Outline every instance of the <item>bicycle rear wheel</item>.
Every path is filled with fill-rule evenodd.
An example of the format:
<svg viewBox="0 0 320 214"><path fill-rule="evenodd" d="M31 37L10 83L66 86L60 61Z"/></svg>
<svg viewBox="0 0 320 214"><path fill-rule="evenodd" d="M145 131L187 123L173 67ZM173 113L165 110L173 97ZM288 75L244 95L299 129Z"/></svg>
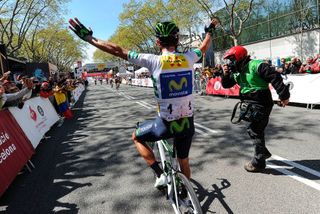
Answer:
<svg viewBox="0 0 320 214"><path fill-rule="evenodd" d="M179 194L178 193L179 201L179 206L181 207L177 208L182 212L180 213L200 214L203 214L202 209L196 194L188 178L183 174L179 172L176 175L179 181L178 189L185 188L186 194L183 195Z"/></svg>

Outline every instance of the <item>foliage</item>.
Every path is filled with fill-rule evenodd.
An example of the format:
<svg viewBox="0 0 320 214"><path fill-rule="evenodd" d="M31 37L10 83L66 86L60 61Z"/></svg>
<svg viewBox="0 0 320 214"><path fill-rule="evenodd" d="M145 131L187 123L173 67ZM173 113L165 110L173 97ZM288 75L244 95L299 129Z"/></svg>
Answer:
<svg viewBox="0 0 320 214"><path fill-rule="evenodd" d="M0 32L0 43L6 44L7 54L13 56L18 57L22 56L27 57L29 62L49 62L55 64L60 71L68 71L75 61L82 57L81 53L84 45L81 41L75 40L73 36L62 24L61 17L64 12L64 5L70 0L0 0L0 28L2 29Z"/></svg>
<svg viewBox="0 0 320 214"><path fill-rule="evenodd" d="M22 54L27 56L31 62L50 62L56 65L60 71L67 71L73 64L76 60L82 57L81 51L84 47L84 43L80 40L76 40L72 34L68 30L64 28L59 24L53 24L45 28L40 30L32 37L28 37L25 42L21 51Z"/></svg>
<svg viewBox="0 0 320 214"><path fill-rule="evenodd" d="M162 0L158 0L138 1L132 0L128 3L124 4L123 11L119 16L120 24L118 28L109 40L125 48L135 50L139 52L155 53L159 53L159 49L155 45L154 27L157 22L164 21L174 21L179 26L181 34L181 39L185 34L192 38L199 37L203 30L204 20L208 19L201 6L196 1L180 0L170 0L166 1ZM97 50L94 55L94 60L101 61L112 59L112 57L107 54L101 53L101 51ZM180 44L183 49L191 48L192 40L187 43ZM209 5L210 0L206 1Z"/></svg>
<svg viewBox="0 0 320 214"><path fill-rule="evenodd" d="M7 51L9 55L16 55L19 50L22 46L26 38L31 31L35 31L45 26L48 21L54 19L59 15L62 10L61 7L67 0L4 0L0 2L0 26L2 29L0 33L0 42L5 44Z"/></svg>

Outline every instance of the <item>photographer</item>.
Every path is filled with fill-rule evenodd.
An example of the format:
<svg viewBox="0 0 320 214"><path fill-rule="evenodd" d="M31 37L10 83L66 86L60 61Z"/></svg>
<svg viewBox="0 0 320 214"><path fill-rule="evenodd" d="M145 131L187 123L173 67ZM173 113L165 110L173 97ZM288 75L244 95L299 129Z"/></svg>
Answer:
<svg viewBox="0 0 320 214"><path fill-rule="evenodd" d="M241 46L235 46L228 50L224 56L224 59L228 59L229 63L223 67L223 71L222 84L224 88L229 88L239 83L240 88L240 97L241 101L240 110L240 119L248 121L247 131L253 142L254 148L254 155L251 161L247 162L244 167L248 172L259 172L264 170L266 166L266 159L272 156L265 145L265 140L264 131L269 121L269 116L273 106L272 96L269 87L270 82L278 94L280 99L279 105L286 106L289 102L290 93L288 87L283 82L280 73L276 72L275 68L266 63L261 60L251 60L245 48ZM236 109L238 105L234 108Z"/></svg>

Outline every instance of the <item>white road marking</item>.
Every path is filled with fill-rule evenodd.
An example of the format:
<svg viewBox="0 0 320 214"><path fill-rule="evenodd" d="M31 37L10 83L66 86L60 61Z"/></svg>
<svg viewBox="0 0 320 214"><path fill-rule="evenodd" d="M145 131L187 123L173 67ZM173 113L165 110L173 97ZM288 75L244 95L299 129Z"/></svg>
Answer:
<svg viewBox="0 0 320 214"><path fill-rule="evenodd" d="M139 102L134 102L148 109L150 109L152 108L148 106L138 101Z"/></svg>
<svg viewBox="0 0 320 214"><path fill-rule="evenodd" d="M208 134L203 131L199 129L195 128L195 132L196 132L205 136L208 136Z"/></svg>
<svg viewBox="0 0 320 214"><path fill-rule="evenodd" d="M119 92L119 95L121 95L130 100L134 100L135 98L131 96L126 94L123 92Z"/></svg>
<svg viewBox="0 0 320 214"><path fill-rule="evenodd" d="M320 191L320 184L305 178L295 173L289 171L283 167L271 164L267 164L267 166L280 172L298 181L315 189L319 191Z"/></svg>
<svg viewBox="0 0 320 214"><path fill-rule="evenodd" d="M139 101L142 103L148 106L153 107L152 105L144 101Z"/></svg>
<svg viewBox="0 0 320 214"><path fill-rule="evenodd" d="M211 129L204 126L195 122L194 121L195 126L197 126L205 130L214 134L220 133L221 131Z"/></svg>
<svg viewBox="0 0 320 214"><path fill-rule="evenodd" d="M280 161L285 163L294 167L302 170L308 173L316 176L320 178L320 172L317 171L310 168L306 167L302 165L286 159L276 155L272 155L272 159Z"/></svg>
<svg viewBox="0 0 320 214"><path fill-rule="evenodd" d="M129 95L127 95L129 98L134 99L135 99L135 98Z"/></svg>

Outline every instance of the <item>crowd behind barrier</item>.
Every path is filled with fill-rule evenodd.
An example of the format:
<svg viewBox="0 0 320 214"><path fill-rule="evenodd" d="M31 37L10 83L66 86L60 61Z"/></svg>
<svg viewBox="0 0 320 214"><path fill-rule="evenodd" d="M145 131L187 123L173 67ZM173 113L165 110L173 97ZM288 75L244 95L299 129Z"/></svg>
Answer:
<svg viewBox="0 0 320 214"><path fill-rule="evenodd" d="M289 85L291 95L290 102L296 103L300 103L309 105L320 104L320 94L317 92L317 88L320 84L320 62L319 64L320 55L316 53L315 57L307 57L304 64L298 57L292 57L280 58L276 65L272 65L270 60L266 59L265 62L271 64L282 76L285 84ZM198 93L210 95L239 96L240 87L237 85L228 89L223 89L221 82L221 77L223 73L222 66L221 64L217 64L214 68L203 68L199 67L195 68L194 77L194 91ZM151 78L149 78L150 74L143 74L131 79L131 84L135 86L148 87L153 87ZM270 87L274 101L279 100L275 90L270 86Z"/></svg>
<svg viewBox="0 0 320 214"><path fill-rule="evenodd" d="M56 82L51 82L53 86L50 86L50 81L39 83L28 78L22 78L20 82L14 83L10 82L10 87L6 87L9 81L5 81L7 78L0 78L0 98L1 96L0 124L0 196L4 193L17 175L29 161L34 153L38 145L45 134L56 122L65 118L72 119L72 112L69 116L64 112L67 110L71 111L69 105L73 106L77 101L82 93L85 89L85 83L81 80L62 79ZM17 85L21 83L21 90ZM22 96L20 91L23 91Z"/></svg>

